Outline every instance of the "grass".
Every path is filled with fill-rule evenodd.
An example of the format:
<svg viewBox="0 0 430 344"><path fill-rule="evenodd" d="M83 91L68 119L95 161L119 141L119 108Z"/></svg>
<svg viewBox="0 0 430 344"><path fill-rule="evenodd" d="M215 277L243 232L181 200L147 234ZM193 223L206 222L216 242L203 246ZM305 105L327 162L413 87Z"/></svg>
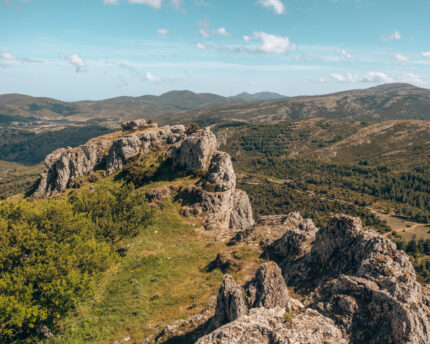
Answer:
<svg viewBox="0 0 430 344"><path fill-rule="evenodd" d="M157 332L154 328L158 325L168 323L197 313L206 306L207 301L211 295L216 295L223 275L218 269L210 273L204 271L204 267L219 253L219 245L207 247L207 240L196 231L193 226L184 222L178 214L176 205L169 202L156 215L152 225L135 238L123 243L128 249L127 254L120 263L104 275L94 299L83 304L59 324L65 330L48 343L107 343L130 336L134 343L140 343L148 336Z"/></svg>

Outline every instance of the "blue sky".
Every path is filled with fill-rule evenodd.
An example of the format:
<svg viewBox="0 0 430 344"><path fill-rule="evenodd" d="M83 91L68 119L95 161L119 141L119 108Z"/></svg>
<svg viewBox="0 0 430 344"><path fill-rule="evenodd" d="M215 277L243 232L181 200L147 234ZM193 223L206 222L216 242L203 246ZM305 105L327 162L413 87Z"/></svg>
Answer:
<svg viewBox="0 0 430 344"><path fill-rule="evenodd" d="M388 82L407 82L426 88L430 88L430 0L0 0L0 93L21 93L37 96L53 97L65 100L100 99L123 95L160 94L173 89L187 89L197 92L209 92L225 95L232 95L242 92L274 91L290 96L308 94L320 94L348 89L369 87Z"/></svg>

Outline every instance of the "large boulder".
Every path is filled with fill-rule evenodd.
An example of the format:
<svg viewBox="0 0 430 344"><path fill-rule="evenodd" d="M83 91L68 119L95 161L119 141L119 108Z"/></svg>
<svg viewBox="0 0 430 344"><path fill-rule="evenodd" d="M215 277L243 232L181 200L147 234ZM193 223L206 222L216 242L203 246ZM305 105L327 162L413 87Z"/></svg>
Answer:
<svg viewBox="0 0 430 344"><path fill-rule="evenodd" d="M126 121L122 122L121 125L122 130L127 131L137 130L137 129L141 128L146 125L147 125L147 121L144 119L136 119L138 120L134 120Z"/></svg>
<svg viewBox="0 0 430 344"><path fill-rule="evenodd" d="M236 183L236 177L230 156L224 152L217 151L213 156L212 161L211 159L210 167L205 177L205 181L210 184L215 192L223 192L235 189Z"/></svg>
<svg viewBox="0 0 430 344"><path fill-rule="evenodd" d="M261 265L254 278L241 288L236 284L230 275L225 276L218 295L215 315L209 328L209 334L200 338L197 342L198 344L233 343L241 344L258 343L316 343L347 343L340 329L336 327L333 321L312 309L307 309L298 301L289 298L288 291L280 269L273 261Z"/></svg>
<svg viewBox="0 0 430 344"><path fill-rule="evenodd" d="M238 189L236 189L233 196L233 207L230 216L229 228L235 230L242 230L251 227L254 223L252 208L250 203L249 198L246 192Z"/></svg>
<svg viewBox="0 0 430 344"><path fill-rule="evenodd" d="M137 135L131 134L120 138L115 140L112 145L109 151L106 161L107 173L111 174L118 170L122 168L125 162L129 159L137 155L141 151L142 143Z"/></svg>
<svg viewBox="0 0 430 344"><path fill-rule="evenodd" d="M209 128L205 128L187 137L178 148L173 153L173 167L183 169L189 172L194 172L198 170L206 171L209 167L211 160L217 149L217 140L215 135L211 132Z"/></svg>
<svg viewBox="0 0 430 344"><path fill-rule="evenodd" d="M34 194L37 197L50 197L51 195L65 191L72 180L79 177L87 175L93 171L96 165L102 161L110 142L105 140L101 140L96 142L91 141L85 144L75 148L61 149L56 150L45 158L45 170L40 177L38 186Z"/></svg>
<svg viewBox="0 0 430 344"><path fill-rule="evenodd" d="M295 343L310 344L347 344L348 340L344 338L341 331L337 328L332 320L323 316L314 310L307 309L302 313L292 315L283 308L279 307L269 309L262 307L249 310L249 314L243 315L234 321L227 324L200 338L195 344L291 344Z"/></svg>
<svg viewBox="0 0 430 344"><path fill-rule="evenodd" d="M225 275L222 282L217 299L215 314L213 320L213 324L216 329L224 324L235 320L242 315L246 314L249 308L246 306L242 290L235 282L233 278L229 275Z"/></svg>

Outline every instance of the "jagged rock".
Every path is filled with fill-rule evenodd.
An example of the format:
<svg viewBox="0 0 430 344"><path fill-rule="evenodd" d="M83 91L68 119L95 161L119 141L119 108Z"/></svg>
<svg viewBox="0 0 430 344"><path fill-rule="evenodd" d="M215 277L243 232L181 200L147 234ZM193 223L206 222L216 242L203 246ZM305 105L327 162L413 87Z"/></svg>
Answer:
<svg viewBox="0 0 430 344"><path fill-rule="evenodd" d="M97 142L90 142L75 148L62 149L54 151L45 159L46 171L41 175L37 189L34 193L35 197L48 197L56 193L65 191L71 180L75 179L82 176L87 175L93 171L95 166L101 161L111 142L105 140L101 140Z"/></svg>
<svg viewBox="0 0 430 344"><path fill-rule="evenodd" d="M136 130L146 125L147 123L148 122L144 119L137 119L139 120L135 120L125 121L121 123L121 128L125 131L129 131Z"/></svg>
<svg viewBox="0 0 430 344"><path fill-rule="evenodd" d="M231 213L232 213L234 197L234 191L230 190L223 192L209 192L203 189L201 195L201 200L200 204L203 210L206 214L206 217L204 225L206 229L210 230L217 229L227 229L229 228Z"/></svg>
<svg viewBox="0 0 430 344"><path fill-rule="evenodd" d="M269 309L261 307L250 310L249 314L243 315L236 320L225 325L217 329L211 333L199 339L195 344L294 344L312 344L328 343L339 344L345 344L349 342L342 336L342 332L337 328L332 320L323 316L314 310L308 309L304 312L296 315L286 314L285 309L278 307Z"/></svg>
<svg viewBox="0 0 430 344"><path fill-rule="evenodd" d="M186 138L179 148L173 152L173 167L183 169L189 172L194 172L198 170L206 171L209 167L211 160L217 149L217 141L215 136L208 127L207 129L200 130Z"/></svg>
<svg viewBox="0 0 430 344"><path fill-rule="evenodd" d="M141 148L141 142L137 135L131 134L132 135L127 135L116 140L113 143L108 154L106 163L107 167L107 173L111 174L121 169L126 161L131 158L135 156L140 152Z"/></svg>
<svg viewBox="0 0 430 344"><path fill-rule="evenodd" d="M295 233L299 232L302 236L302 230L309 233L318 231L311 219L303 219L297 211L286 215L274 215L262 216L250 227L236 233L227 245L235 245L241 243L245 244L258 245L269 252L270 257L275 258L279 253L282 258L286 256L284 247L288 247L279 242L283 236L288 237L289 230L295 230ZM275 241L281 244L274 244ZM276 252L281 249L281 252Z"/></svg>
<svg viewBox="0 0 430 344"><path fill-rule="evenodd" d="M333 319L350 337L351 343L430 343L430 313L421 286L416 280L415 272L409 259L403 251L399 251L391 241L369 229L363 229L359 219L342 215L333 218L327 226L318 231L313 240L313 234L303 229L301 233L289 231L282 240L274 245L279 257L285 255L281 265L286 282L297 286L296 290L308 295L307 304ZM284 244L284 249L279 248Z"/></svg>
<svg viewBox="0 0 430 344"><path fill-rule="evenodd" d="M247 193L241 190L236 189L233 196L233 208L231 213L230 218L229 228L236 230L242 230L251 227L254 223L252 208Z"/></svg>
<svg viewBox="0 0 430 344"><path fill-rule="evenodd" d="M223 192L235 189L236 183L236 178L232 163L229 154L223 152L217 151L214 155L211 161L209 169L205 177L205 181L213 186L213 191L218 192Z"/></svg>
<svg viewBox="0 0 430 344"><path fill-rule="evenodd" d="M284 308L287 306L289 298L288 295L288 290L282 275L282 271L275 262L269 262L262 265L257 271L254 279L247 283L244 288L246 297L247 304L249 308L263 307L268 308L273 308L277 306Z"/></svg>
<svg viewBox="0 0 430 344"><path fill-rule="evenodd" d="M241 289L235 282L233 278L229 275L225 275L221 286L218 294L216 307L215 311L215 315L213 319L213 324L216 329L226 323L230 322L247 313L248 309L245 303L244 297Z"/></svg>

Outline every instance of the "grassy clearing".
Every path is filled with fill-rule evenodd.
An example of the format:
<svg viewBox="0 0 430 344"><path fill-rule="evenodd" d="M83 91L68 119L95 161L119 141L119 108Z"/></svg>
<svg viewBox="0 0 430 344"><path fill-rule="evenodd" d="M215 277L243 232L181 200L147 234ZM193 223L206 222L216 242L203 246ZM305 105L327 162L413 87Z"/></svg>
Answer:
<svg viewBox="0 0 430 344"><path fill-rule="evenodd" d="M153 327L195 314L205 307L210 295L216 295L223 275L218 269L210 273L204 272L204 268L219 252L220 247L216 245L207 247L207 240L192 225L184 223L178 214L176 205L169 202L162 209L158 210L152 225L135 238L124 243L129 250L119 265L107 272L100 285L96 297L90 301L83 304L72 314L61 322L64 332L52 339L49 343L107 343L130 336L134 343L142 343L145 337L157 332Z"/></svg>

